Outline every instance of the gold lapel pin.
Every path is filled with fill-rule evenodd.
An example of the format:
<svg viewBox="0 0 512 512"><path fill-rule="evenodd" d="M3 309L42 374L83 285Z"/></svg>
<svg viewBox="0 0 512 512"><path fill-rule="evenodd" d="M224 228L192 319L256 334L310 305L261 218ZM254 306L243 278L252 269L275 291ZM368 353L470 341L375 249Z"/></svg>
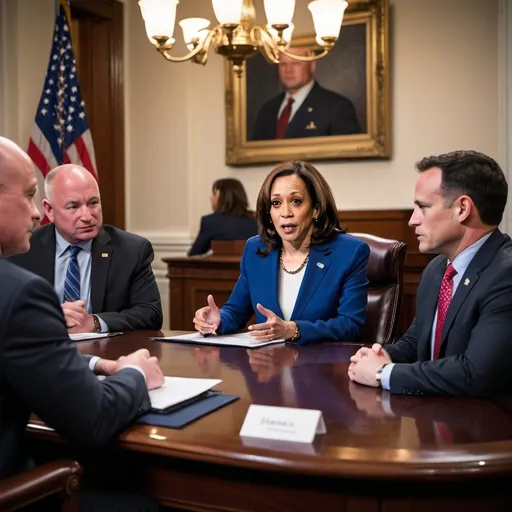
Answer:
<svg viewBox="0 0 512 512"><path fill-rule="evenodd" d="M109 256L109 254L107 253L102 253L101 256L103 258L108 258Z"/></svg>
<svg viewBox="0 0 512 512"><path fill-rule="evenodd" d="M468 278L466 278L464 282L464 285L467 286L470 284L470 279Z"/></svg>
<svg viewBox="0 0 512 512"><path fill-rule="evenodd" d="M310 121L310 123L304 128L307 130L313 130L317 129L317 127L314 122L315 121Z"/></svg>
<svg viewBox="0 0 512 512"><path fill-rule="evenodd" d="M312 112L313 110L313 108L312 107L308 107L307 110L308 112Z"/></svg>

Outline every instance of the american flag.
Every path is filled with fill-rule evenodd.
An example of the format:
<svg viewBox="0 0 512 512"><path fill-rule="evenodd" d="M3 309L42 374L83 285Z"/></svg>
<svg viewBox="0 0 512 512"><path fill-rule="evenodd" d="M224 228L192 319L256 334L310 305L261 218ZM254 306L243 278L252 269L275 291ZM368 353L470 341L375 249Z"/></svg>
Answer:
<svg viewBox="0 0 512 512"><path fill-rule="evenodd" d="M41 174L39 177L41 182L51 169L61 164L72 163L83 166L97 178L97 172L93 144L85 113L85 105L81 97L77 74L76 63L72 46L70 24L70 12L66 0L59 0L50 58L43 89L28 147L28 153Z"/></svg>

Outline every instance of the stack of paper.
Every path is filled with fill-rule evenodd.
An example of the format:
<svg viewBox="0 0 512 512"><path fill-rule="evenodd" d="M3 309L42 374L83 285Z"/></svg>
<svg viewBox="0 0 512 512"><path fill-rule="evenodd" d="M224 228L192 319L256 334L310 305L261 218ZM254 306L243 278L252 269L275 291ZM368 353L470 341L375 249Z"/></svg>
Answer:
<svg viewBox="0 0 512 512"><path fill-rule="evenodd" d="M248 332L230 335L215 335L205 336L199 333L194 333L168 337L153 337L152 340L161 341L165 341L181 343L190 343L208 345L241 347L254 349L269 345L276 344L285 343L284 339L273 340L266 342L261 342L257 341Z"/></svg>
<svg viewBox="0 0 512 512"><path fill-rule="evenodd" d="M206 392L215 386L222 382L222 380L216 379L204 379L190 378L170 377L166 376L164 384L159 388L149 391L152 409L161 411L177 405L200 395Z"/></svg>

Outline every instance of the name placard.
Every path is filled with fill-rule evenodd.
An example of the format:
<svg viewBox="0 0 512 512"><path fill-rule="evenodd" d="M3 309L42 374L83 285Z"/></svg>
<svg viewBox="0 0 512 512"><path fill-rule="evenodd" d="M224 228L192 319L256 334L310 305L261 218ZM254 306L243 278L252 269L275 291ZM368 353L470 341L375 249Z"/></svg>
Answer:
<svg viewBox="0 0 512 512"><path fill-rule="evenodd" d="M316 434L326 434L326 429L322 414L320 410L316 410L270 406L250 405L240 432L240 436L287 441L307 443L312 442Z"/></svg>

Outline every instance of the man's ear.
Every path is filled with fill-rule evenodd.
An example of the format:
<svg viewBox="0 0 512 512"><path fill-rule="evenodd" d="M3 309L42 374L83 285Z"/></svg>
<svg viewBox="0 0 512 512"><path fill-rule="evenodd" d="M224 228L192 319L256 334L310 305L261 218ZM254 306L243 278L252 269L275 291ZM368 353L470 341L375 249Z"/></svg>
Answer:
<svg viewBox="0 0 512 512"><path fill-rule="evenodd" d="M44 212L46 216L49 220L50 222L54 222L54 218L52 205L51 205L47 199L43 199L42 202Z"/></svg>
<svg viewBox="0 0 512 512"><path fill-rule="evenodd" d="M468 219L474 207L474 203L469 196L464 195L459 198L459 212L458 216L461 223Z"/></svg>

